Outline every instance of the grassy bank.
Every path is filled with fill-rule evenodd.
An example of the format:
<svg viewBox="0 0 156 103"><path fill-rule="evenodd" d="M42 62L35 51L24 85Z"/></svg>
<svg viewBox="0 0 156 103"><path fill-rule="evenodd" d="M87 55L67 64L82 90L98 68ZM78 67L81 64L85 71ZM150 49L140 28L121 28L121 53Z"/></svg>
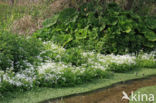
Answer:
<svg viewBox="0 0 156 103"><path fill-rule="evenodd" d="M38 23L42 22L42 20L46 14L45 15L45 11L46 11L49 4L48 4L45 2L44 2L41 4L32 4L26 5L22 4L18 5L14 4L16 5L9 5L8 3L0 2L0 30L10 31L14 33L21 34L23 35L26 34L28 35L30 32L27 31L31 31L28 29L35 29L35 30L39 28L38 26L42 25L40 24ZM32 31L31 33L33 32L35 31Z"/></svg>
<svg viewBox="0 0 156 103"><path fill-rule="evenodd" d="M147 95L151 94L155 96L156 96L156 90L155 92L156 86L151 86L149 87L141 88L135 92L137 95L138 92L142 94L147 94ZM143 102L133 101L129 102L132 103L147 103L146 98L142 99L145 100ZM156 99L155 101L151 102L152 103L156 103Z"/></svg>
<svg viewBox="0 0 156 103"><path fill-rule="evenodd" d="M62 88L38 88L34 90L28 91L26 92L18 91L11 93L13 92L8 92L4 97L0 99L1 103L35 103L49 99L53 98L57 98L57 97L69 95L79 93L81 93L93 90L104 87L109 86L115 83L132 79L140 78L151 75L155 75L156 73L156 69L149 69L145 68L136 71L136 70L131 72L125 73L115 73L114 76L111 77L107 79L93 80L92 82L83 84L84 85L78 85L74 87Z"/></svg>

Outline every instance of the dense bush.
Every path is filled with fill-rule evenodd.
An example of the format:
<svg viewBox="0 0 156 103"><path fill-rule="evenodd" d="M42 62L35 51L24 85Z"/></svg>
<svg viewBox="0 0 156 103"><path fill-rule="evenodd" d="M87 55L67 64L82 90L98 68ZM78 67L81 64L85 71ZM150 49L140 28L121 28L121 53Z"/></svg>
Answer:
<svg viewBox="0 0 156 103"><path fill-rule="evenodd" d="M15 35L9 33L3 32L1 32L0 35L0 70L4 70L14 68L12 69L16 72L20 70L20 69L24 69L28 67L28 66L35 65L35 63L37 63L39 59L38 57L40 53L43 48L43 47L42 43L38 40L33 38L26 38Z"/></svg>
<svg viewBox="0 0 156 103"><path fill-rule="evenodd" d="M39 38L42 38L42 40L52 40L56 43L58 43L64 47L67 48L75 47L80 46L83 48L88 49L99 51L102 53L115 53L122 54L132 52L137 52L141 50L148 51L149 51L153 50L156 46L156 21L152 18L142 17L130 11L126 11L122 10L115 4L110 4L107 9L105 9L101 6L100 5L96 5L92 2L90 3L85 4L78 9L69 8L62 11L62 12L47 20L43 23L44 28L35 33L34 35Z"/></svg>

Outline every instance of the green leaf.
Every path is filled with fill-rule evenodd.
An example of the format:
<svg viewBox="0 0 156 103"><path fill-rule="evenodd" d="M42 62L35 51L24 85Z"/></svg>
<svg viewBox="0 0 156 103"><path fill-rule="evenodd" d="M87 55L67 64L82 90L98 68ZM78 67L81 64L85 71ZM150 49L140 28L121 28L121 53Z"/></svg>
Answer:
<svg viewBox="0 0 156 103"><path fill-rule="evenodd" d="M73 19L73 16L74 18L77 13L75 9L73 8L66 8L68 9L64 9L59 15L58 21L59 20L61 22L68 22Z"/></svg>
<svg viewBox="0 0 156 103"><path fill-rule="evenodd" d="M132 32L130 31L132 30L130 26L126 27L126 28L125 32L128 33Z"/></svg>
<svg viewBox="0 0 156 103"><path fill-rule="evenodd" d="M75 33L76 35L76 39L83 39L87 38L88 30L86 29L80 29L75 31L77 32Z"/></svg>
<svg viewBox="0 0 156 103"><path fill-rule="evenodd" d="M156 41L156 35L153 31L149 30L145 32L144 33L145 37L149 40L152 41Z"/></svg>
<svg viewBox="0 0 156 103"><path fill-rule="evenodd" d="M143 45L150 48L154 48L156 46L152 43L146 43Z"/></svg>
<svg viewBox="0 0 156 103"><path fill-rule="evenodd" d="M146 25L151 29L156 29L156 18L151 18L149 17L145 19Z"/></svg>
<svg viewBox="0 0 156 103"><path fill-rule="evenodd" d="M65 42L64 40L63 47L67 45L71 40L72 40L74 39L70 36L72 35L69 35L66 40Z"/></svg>
<svg viewBox="0 0 156 103"><path fill-rule="evenodd" d="M48 27L52 26L57 23L57 19L58 21L59 14L56 15L51 18L46 20L43 24L44 27Z"/></svg>
<svg viewBox="0 0 156 103"><path fill-rule="evenodd" d="M106 25L104 24L100 27L100 31L103 31L105 29Z"/></svg>

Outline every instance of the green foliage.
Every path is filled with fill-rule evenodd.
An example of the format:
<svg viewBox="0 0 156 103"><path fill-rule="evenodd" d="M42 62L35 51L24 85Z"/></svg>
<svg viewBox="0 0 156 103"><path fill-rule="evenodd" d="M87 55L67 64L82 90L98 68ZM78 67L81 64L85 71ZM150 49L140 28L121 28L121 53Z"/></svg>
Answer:
<svg viewBox="0 0 156 103"><path fill-rule="evenodd" d="M153 10L156 2L156 0L133 0L133 3L131 9L136 13L142 15L152 15L151 14L152 8ZM152 14L153 15L155 15L156 16L155 14Z"/></svg>
<svg viewBox="0 0 156 103"><path fill-rule="evenodd" d="M151 68L155 68L156 66L156 56L155 58L156 52L154 53L149 54L145 54L141 52L138 56L136 61L138 66L141 67Z"/></svg>
<svg viewBox="0 0 156 103"><path fill-rule="evenodd" d="M136 69L138 67L135 65L130 65L126 64L118 65L114 63L113 63L109 65L111 71L119 73L122 73L130 71Z"/></svg>
<svg viewBox="0 0 156 103"><path fill-rule="evenodd" d="M86 52L89 50L94 50L98 52L107 54L111 53L118 54L123 54L137 52L141 50L146 51L150 51L155 49L156 45L156 23L155 18L151 17L142 17L130 11L125 11L121 9L115 4L110 4L107 9L94 1L85 4L76 9L68 8L57 14L51 18L46 20L43 24L43 28L35 33L34 36L40 38L44 41L48 41L50 40L54 42L59 45L52 44L51 42L45 42L43 43L38 40L34 38L25 38L5 32L0 32L0 87L0 91L3 92L7 91L14 90L14 88L20 88L23 90L42 86L45 87L62 87L73 86L89 81L93 80L95 78L104 78L112 74L107 71L120 72L126 72L136 68L137 66L142 67L156 67L156 63L154 57L144 59L141 57L136 58L127 55L123 56L110 55L108 57L104 55L92 52ZM42 60L41 66L34 67L32 71L26 68L30 66L36 66ZM29 14L33 15L33 17L37 17L39 12L37 11ZM3 80L3 75L9 77L5 80ZM45 64L43 60L47 60ZM33 9L38 9L34 7ZM14 18L10 20L11 22ZM83 51L84 48L86 51Z"/></svg>
<svg viewBox="0 0 156 103"><path fill-rule="evenodd" d="M72 64L74 66L81 66L83 64L87 64L88 60L88 58L83 56L83 50L79 48L72 48L65 50L64 48L60 48L60 47L55 45L55 47L51 47L52 44L50 43L43 46L45 46L45 50L42 54L41 52L41 57L45 58L42 60L46 60L47 57L48 61L50 59L56 62L62 62L66 64Z"/></svg>
<svg viewBox="0 0 156 103"><path fill-rule="evenodd" d="M1 32L0 35L0 70L4 70L13 68L14 70L12 71L16 71L16 72L22 69L24 69L30 65L30 64L34 64L38 62L37 55L38 57L40 53L43 48L43 47L42 43L38 40L33 38L27 38L22 37L12 34L5 32Z"/></svg>
<svg viewBox="0 0 156 103"><path fill-rule="evenodd" d="M145 18L138 15L130 11L125 11L121 9L115 4L109 4L106 10L102 6L94 4L94 2L90 2L83 5L77 10L72 8L69 8L64 10L60 13L49 19L44 22L44 28L40 30L34 34L36 37L43 39L41 40L51 40L61 45L66 48L76 47L79 46L82 48L91 50L95 50L99 52L109 54L107 53L123 54L128 53L137 52L141 50L144 50L145 52L153 50L156 46L156 31L155 23L152 23L156 21L152 18L147 17Z"/></svg>
<svg viewBox="0 0 156 103"><path fill-rule="evenodd" d="M61 60L62 61L66 63L71 63L72 65L79 66L83 64L86 64L87 62L87 58L83 57L82 53L81 55L82 51L80 49L76 48L72 48L67 50L66 51L63 55L62 53Z"/></svg>
<svg viewBox="0 0 156 103"><path fill-rule="evenodd" d="M35 3L37 4L31 3L33 4L27 5L23 4L23 1L18 0L14 5L10 5L8 1L11 1L9 0L5 0L0 2L0 31L1 29L7 31L12 31L13 25L11 25L15 22L13 21L19 21L18 19L22 18L24 16L31 16L34 21L38 21L38 19L45 18L47 16L47 12L45 11L47 11L49 7L48 5L54 0L42 0L42 3ZM27 1L29 2L31 1L29 0L25 1L24 2L28 3L27 2ZM33 25L38 25L37 22ZM18 2L20 1L20 6L17 2ZM28 31L26 30L25 30L26 32ZM41 2L40 0L39 2ZM48 2L50 3L47 3Z"/></svg>
<svg viewBox="0 0 156 103"><path fill-rule="evenodd" d="M56 77L56 81L58 82L49 82L45 79L44 75L40 75L40 79L38 80L42 83L38 86L43 87L68 87L75 86L79 84L81 84L85 82L85 83L89 81L91 81L95 79L110 78L108 77L113 76L113 73L111 72L99 70L95 70L94 68L86 68L84 73L81 73L81 71L74 72L70 69L72 68L65 68L67 69L63 70L60 77L61 77L63 78L59 78L57 79ZM53 79L52 81L54 81Z"/></svg>

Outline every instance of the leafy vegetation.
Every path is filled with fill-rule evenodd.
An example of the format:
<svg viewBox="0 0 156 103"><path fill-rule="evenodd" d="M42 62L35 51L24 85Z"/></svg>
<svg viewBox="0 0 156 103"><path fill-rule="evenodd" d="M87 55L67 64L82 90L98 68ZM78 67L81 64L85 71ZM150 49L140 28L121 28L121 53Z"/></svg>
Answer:
<svg viewBox="0 0 156 103"><path fill-rule="evenodd" d="M150 55L145 53L141 52L138 56L137 60L136 60L139 66L142 67L146 67L151 68L156 67L156 62L155 60L156 56L155 58L156 52L152 52Z"/></svg>
<svg viewBox="0 0 156 103"><path fill-rule="evenodd" d="M86 64L87 62L87 57L83 57L82 53L81 55L82 51L80 49L76 48L70 48L72 49L67 49L65 53L65 55L64 53L61 57L61 61L68 63L72 63L72 65L79 66L83 64Z"/></svg>
<svg viewBox="0 0 156 103"><path fill-rule="evenodd" d="M73 86L75 87L58 88L46 88L44 87L36 88L30 91L24 92L21 90L17 90L13 92L7 92L2 99L1 97L0 99L1 103L35 103L50 99L73 94L88 92L96 89L106 87L112 85L112 84L120 82L125 81L132 79L140 78L145 77L141 74L145 74L146 76L153 75L156 73L156 69L144 68L145 69L140 69L137 71L138 75L136 77L136 71L132 71L127 73L114 73L114 76L110 76L109 78L100 79L89 82L79 85ZM149 90L153 90L153 91L149 93L154 93L155 88ZM150 89L146 89L144 90L148 90ZM143 93L142 91L141 93Z"/></svg>
<svg viewBox="0 0 156 103"><path fill-rule="evenodd" d="M155 22L154 18L150 18L144 17L144 18L130 11L125 11L121 9L115 4L110 4L106 10L100 6L95 5L91 2L92 3L83 4L85 5L81 6L79 10L73 9L74 8L69 8L64 10L60 13L51 18L44 22L44 28L40 30L34 34L36 37L43 39L41 40L51 40L57 43L66 48L70 48L80 46L86 50L86 49L91 50L95 50L102 53L106 54L113 53L117 54L134 53L138 52L141 50L148 52L154 50L156 46L156 25L155 27L156 22Z"/></svg>
<svg viewBox="0 0 156 103"><path fill-rule="evenodd" d="M11 0L4 0L2 3L2 0L0 2L0 30L10 31L19 35L31 35L27 33L29 33L29 29L37 29L41 26L40 23L47 15L48 7L49 7L47 2L51 3L51 0L49 1L46 0L42 1L42 4L39 3L35 4L33 3L28 5L22 4L22 2L31 2L32 0L23 1L19 0L16 1L15 4L15 5L10 5L8 2ZM16 4L18 2L19 2L21 1L21 4ZM30 21L28 17L31 17L31 19ZM27 23L29 23L32 25L27 25ZM21 19L24 19L22 22ZM24 31L23 29L24 27ZM22 30L22 34L21 32Z"/></svg>
<svg viewBox="0 0 156 103"><path fill-rule="evenodd" d="M103 5L100 5L95 1L92 2L86 3L78 8L68 8L48 19L43 23L43 28L34 33L33 37L25 37L14 34L10 32L7 32L8 26L10 24L16 19L22 17L21 12L25 12L24 7L20 12L15 13L16 10L8 13L9 15L2 14L3 16L1 24L2 28L0 28L0 91L3 97L6 92L20 89L20 90L24 91L38 87L65 87L74 86L90 81L94 79L101 79L111 77L113 77L115 73L121 73L131 71L140 68L145 67L149 67L156 68L156 52L152 50L156 49L156 25L155 17L142 17L136 14L131 11L127 11L123 10L115 4L109 4L107 8L103 7ZM35 10L33 10L27 13L32 15L34 19L43 14L43 12L39 14L36 6ZM143 52L139 53L141 49ZM14 8L9 8L9 10ZM8 18L12 15L10 19Z"/></svg>
<svg viewBox="0 0 156 103"><path fill-rule="evenodd" d="M39 40L32 38L25 39L24 37L20 37L16 35L5 32L1 32L0 35L0 70L4 70L13 68L13 71L17 72L17 71L28 68L30 64L31 65L35 65L37 63L39 59L36 57L39 56L41 51L43 50L43 46L41 42Z"/></svg>

